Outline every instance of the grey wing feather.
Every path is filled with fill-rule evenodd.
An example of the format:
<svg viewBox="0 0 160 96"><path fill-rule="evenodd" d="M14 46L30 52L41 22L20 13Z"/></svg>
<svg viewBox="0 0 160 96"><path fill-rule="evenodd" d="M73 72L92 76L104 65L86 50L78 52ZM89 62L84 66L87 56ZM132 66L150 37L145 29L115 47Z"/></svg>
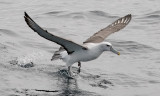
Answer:
<svg viewBox="0 0 160 96"><path fill-rule="evenodd" d="M60 47L58 51L55 51L53 57L52 55L51 61L55 60L60 59L62 58L60 53L63 51L67 51L62 47Z"/></svg>
<svg viewBox="0 0 160 96"><path fill-rule="evenodd" d="M105 28L99 31L89 38L84 42L82 43L99 43L103 41L104 41L105 38L111 34L118 31L122 29L130 22L131 18L131 14L129 14L125 16L121 18L120 18Z"/></svg>
<svg viewBox="0 0 160 96"><path fill-rule="evenodd" d="M69 54L73 53L75 51L83 49L87 49L87 48L81 45L75 43L75 42L62 38L52 34L48 32L46 31L48 30L44 30L30 18L28 14L25 12L25 17L24 15L25 20L29 27L39 34L41 36L48 40L52 41L62 46L63 46L63 47L68 53Z"/></svg>

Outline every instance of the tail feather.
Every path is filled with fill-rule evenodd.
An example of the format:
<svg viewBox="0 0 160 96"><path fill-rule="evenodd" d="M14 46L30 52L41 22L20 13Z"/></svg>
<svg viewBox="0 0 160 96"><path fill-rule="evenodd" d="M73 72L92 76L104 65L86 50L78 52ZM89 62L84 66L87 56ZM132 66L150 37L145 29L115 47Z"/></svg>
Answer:
<svg viewBox="0 0 160 96"><path fill-rule="evenodd" d="M64 51L66 50L62 47L61 46L57 52L56 50L53 56L52 55L51 61L59 59L63 58L62 57L60 53L63 51Z"/></svg>
<svg viewBox="0 0 160 96"><path fill-rule="evenodd" d="M51 61L56 60L61 58L60 52L59 51L55 51L54 55L52 57Z"/></svg>

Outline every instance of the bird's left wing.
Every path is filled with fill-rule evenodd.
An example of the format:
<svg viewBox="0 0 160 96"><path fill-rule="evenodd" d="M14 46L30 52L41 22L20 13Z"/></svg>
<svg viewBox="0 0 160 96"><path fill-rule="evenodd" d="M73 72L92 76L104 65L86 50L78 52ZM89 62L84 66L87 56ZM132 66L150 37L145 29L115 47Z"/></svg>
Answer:
<svg viewBox="0 0 160 96"><path fill-rule="evenodd" d="M70 54L78 50L85 49L86 51L87 48L72 41L59 37L50 33L46 30L44 30L30 18L28 14L25 12L25 16L24 17L27 24L32 30L36 32L41 36L48 40L52 41L62 46L63 48L64 46L64 48L68 53L69 54Z"/></svg>
<svg viewBox="0 0 160 96"><path fill-rule="evenodd" d="M122 29L126 26L128 25L131 20L131 16L132 18L131 14L129 14L125 16L121 18L120 18L111 24L109 25L105 28L99 31L85 41L84 43L99 43L104 41L106 37L110 36L109 35Z"/></svg>

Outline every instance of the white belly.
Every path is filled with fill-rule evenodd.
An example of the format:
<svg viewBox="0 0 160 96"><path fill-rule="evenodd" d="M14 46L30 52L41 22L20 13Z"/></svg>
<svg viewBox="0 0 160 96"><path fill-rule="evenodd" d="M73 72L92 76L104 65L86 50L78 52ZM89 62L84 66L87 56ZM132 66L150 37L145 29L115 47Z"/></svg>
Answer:
<svg viewBox="0 0 160 96"><path fill-rule="evenodd" d="M87 47L90 49L86 50L81 49L83 50L78 50L69 55L68 54L66 55L65 53L64 58L61 59L65 62L67 62L65 63L69 66L75 63L75 62L79 62L84 61L82 62L93 60L100 56L102 54L103 50L100 49L102 48L94 47L89 48L91 47Z"/></svg>
<svg viewBox="0 0 160 96"><path fill-rule="evenodd" d="M75 53L71 54L71 59L70 57L71 61L74 61L74 63L80 61L85 61L83 62L93 60L97 58L97 56L98 58L100 54L101 56L102 52L101 51L87 50L80 50L82 51L73 52Z"/></svg>

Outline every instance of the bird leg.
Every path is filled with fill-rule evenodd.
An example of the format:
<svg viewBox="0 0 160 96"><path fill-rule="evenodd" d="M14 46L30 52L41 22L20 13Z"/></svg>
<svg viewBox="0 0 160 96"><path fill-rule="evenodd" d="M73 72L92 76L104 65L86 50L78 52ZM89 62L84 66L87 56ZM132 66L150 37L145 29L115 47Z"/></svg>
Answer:
<svg viewBox="0 0 160 96"><path fill-rule="evenodd" d="M81 62L78 62L79 69L77 70L79 75L80 72L82 70L80 69L81 67Z"/></svg>
<svg viewBox="0 0 160 96"><path fill-rule="evenodd" d="M70 67L69 65L68 70L69 76L73 77L72 76L71 65Z"/></svg>

